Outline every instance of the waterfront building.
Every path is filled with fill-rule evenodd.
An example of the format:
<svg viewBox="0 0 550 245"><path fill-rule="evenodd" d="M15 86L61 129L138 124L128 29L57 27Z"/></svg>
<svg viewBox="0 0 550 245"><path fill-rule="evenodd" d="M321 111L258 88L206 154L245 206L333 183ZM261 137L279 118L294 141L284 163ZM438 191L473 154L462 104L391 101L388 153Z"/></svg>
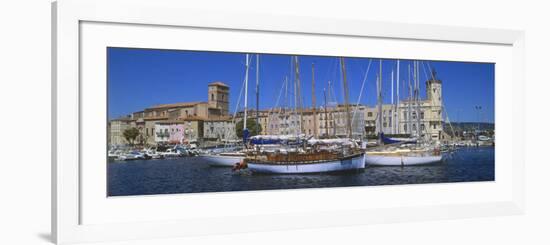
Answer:
<svg viewBox="0 0 550 245"><path fill-rule="evenodd" d="M184 136L185 142L190 143L195 143L200 142L203 140L203 136L204 118L200 118L197 117L193 118L188 118L183 121L185 121L184 128Z"/></svg>
<svg viewBox="0 0 550 245"><path fill-rule="evenodd" d="M125 138L124 139L123 132L127 129L129 129L136 126L135 121L130 117L122 117L113 120L109 123L108 132L108 144L111 145L125 145L129 143Z"/></svg>
<svg viewBox="0 0 550 245"><path fill-rule="evenodd" d="M347 136L346 127L346 112L344 106L328 107L326 113L323 107L317 108L315 111L310 108L304 109L300 111L295 111L280 109L272 110L276 112L264 116L266 126L262 125L263 130L261 134L297 134L301 133L318 137L318 138L339 137L343 137ZM355 113L355 117L352 117L352 134L358 138L364 135L364 106L360 106ZM350 106L350 114L353 115L353 108L355 107Z"/></svg>
<svg viewBox="0 0 550 245"><path fill-rule="evenodd" d="M185 127L186 121L180 120L181 121L173 120L169 120L165 121L160 121L155 124L155 144L177 144L185 142Z"/></svg>
<svg viewBox="0 0 550 245"><path fill-rule="evenodd" d="M156 125L155 123L154 135L155 139L155 143L160 144L165 144L169 142L170 137L169 128L170 124L158 123Z"/></svg>
<svg viewBox="0 0 550 245"><path fill-rule="evenodd" d="M185 139L184 134L185 127L183 123L176 121L171 121L173 122L169 122L169 143L183 143Z"/></svg>
<svg viewBox="0 0 550 245"><path fill-rule="evenodd" d="M203 140L206 141L220 142L225 141L235 140L237 139L235 127L235 122L229 118L222 118L218 119L208 119L203 121Z"/></svg>
<svg viewBox="0 0 550 245"><path fill-rule="evenodd" d="M109 144L127 144L122 135L123 131L132 127L136 127L140 133L136 141L137 143L145 145L155 145L161 143L172 143L181 141L182 136L187 140L195 142L202 141L204 133L203 126L204 121L209 121L218 120L223 121L228 118L229 110L230 87L223 82L218 81L208 84L208 100L206 101L176 103L155 105L133 113L130 115L121 119L110 120L108 127ZM217 128L219 127L230 127L228 122L214 124L216 132L224 131ZM208 137L213 136L209 131ZM218 136L226 136L223 133ZM173 135L171 130L175 130ZM212 138L217 140L217 136Z"/></svg>
<svg viewBox="0 0 550 245"><path fill-rule="evenodd" d="M131 127L136 127L140 132L137 142L146 145L181 142L182 137L187 142L198 142L202 143L227 141L238 139L235 133L235 124L243 120L244 111L239 111L233 121L229 116L229 86L221 82L208 83L208 102L189 102L155 105L133 113L130 116L113 120L108 124L109 144L128 144L122 136L124 130ZM352 134L355 138L376 137L379 131L389 135L418 135L427 139L440 140L448 138L443 129L442 83L440 79L432 78L426 81L426 95L424 99L415 100L405 99L398 104L383 104L380 116L376 106L350 105L350 112L352 120ZM346 137L347 112L344 105L332 104L327 107L307 108L300 110L292 110L288 108L271 108L258 111L250 109L247 114L250 119L258 120L262 128L261 134L296 134L301 133L321 138L340 137ZM171 130L181 131L181 135L173 136ZM379 116L382 120L379 126L378 120Z"/></svg>
<svg viewBox="0 0 550 245"><path fill-rule="evenodd" d="M378 108L374 106L358 105L350 105L350 116L352 120L352 134L355 138L376 137L379 131L389 135L418 135L426 139L439 140L450 138L443 131L442 83L440 79L432 78L426 81L426 97L417 101L406 99L397 104L382 104L381 125L378 127ZM259 111L259 120L262 127L262 134L296 134L301 133L318 137L322 138L339 137L346 137L347 112L344 105L335 105L325 108L320 106L314 111L311 107L300 110L295 110L280 108ZM248 115L254 119L256 112L249 109ZM237 121L242 120L244 112L238 112Z"/></svg>
<svg viewBox="0 0 550 245"><path fill-rule="evenodd" d="M442 92L442 81L434 77L426 81L426 98L417 102L410 100L406 100L399 104L398 111L400 113L399 128L398 126L399 133L418 135L427 139L440 140L444 138L445 136L443 129L443 115Z"/></svg>

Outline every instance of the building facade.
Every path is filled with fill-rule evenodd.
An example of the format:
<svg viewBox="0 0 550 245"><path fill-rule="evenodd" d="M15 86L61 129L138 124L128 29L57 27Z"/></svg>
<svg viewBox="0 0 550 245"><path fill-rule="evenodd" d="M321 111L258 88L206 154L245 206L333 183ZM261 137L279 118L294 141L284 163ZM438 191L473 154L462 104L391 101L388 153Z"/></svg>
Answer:
<svg viewBox="0 0 550 245"><path fill-rule="evenodd" d="M135 112L128 116L120 119L111 120L108 125L108 137L110 145L121 144L121 145L128 144L122 135L125 130L132 127L137 128L140 133L136 141L138 144L147 145L151 145L182 142L182 141L195 142L201 141L205 139L216 139L222 136L227 136L224 132L235 125L231 126L231 122L227 122L229 110L230 87L224 83L219 81L208 84L208 100L204 102L188 102L156 105L146 108L141 111ZM204 122L208 122L208 131L204 131ZM224 123L210 123L215 121ZM205 132L208 137L204 138Z"/></svg>
<svg viewBox="0 0 550 245"><path fill-rule="evenodd" d="M109 124L108 131L108 144L111 145L125 145L130 143L125 139L123 135L124 131L131 128L136 126L135 121L130 117L123 117L111 121Z"/></svg>
<svg viewBox="0 0 550 245"><path fill-rule="evenodd" d="M425 99L402 101L398 104L382 104L381 109L381 115L377 106L370 107L365 105L349 106L350 113L352 134L354 138L375 137L379 132L389 135L411 135L433 140L440 140L444 138L443 126L442 88L441 80L433 78L426 82L426 92ZM344 137L348 136L347 127L347 112L344 105L336 105L325 108L321 107L315 109L309 108L301 110L296 110L281 108L275 108L258 112L259 121L262 126L262 134L273 135L297 134L301 133L322 138L333 137ZM256 111L251 110L247 113L250 118L256 118ZM244 113L240 111L237 115L237 121L242 120Z"/></svg>
<svg viewBox="0 0 550 245"><path fill-rule="evenodd" d="M155 144L180 144L185 142L185 127L186 121L166 120L168 121L160 121L155 124Z"/></svg>
<svg viewBox="0 0 550 245"><path fill-rule="evenodd" d="M110 121L108 128L110 145L128 144L122 134L127 128L136 127L140 133L137 142L146 145L185 142L219 142L238 139L235 133L236 123L243 121L244 111L238 112L232 121L229 115L229 86L221 82L208 83L208 102L190 102L156 105L134 113L129 116ZM411 135L433 140L440 140L444 138L443 126L442 85L441 80L433 78L426 82L426 94L424 99L414 100L406 99L397 104L382 104L380 116L379 109L375 106L369 107L364 105L350 106L349 110L351 121L352 134L354 138L375 137L379 132L396 135ZM274 108L259 111L249 110L246 115L252 119L257 119L262 128L261 134L280 135L296 134L301 133L321 138L336 137L344 137L348 136L347 127L347 119L348 113L344 105L334 105L329 107L307 108L298 111L287 108Z"/></svg>
<svg viewBox="0 0 550 245"><path fill-rule="evenodd" d="M223 142L224 141L236 140L237 138L236 134L235 123L231 119L228 118L224 119L211 119L203 121L203 139L207 141Z"/></svg>

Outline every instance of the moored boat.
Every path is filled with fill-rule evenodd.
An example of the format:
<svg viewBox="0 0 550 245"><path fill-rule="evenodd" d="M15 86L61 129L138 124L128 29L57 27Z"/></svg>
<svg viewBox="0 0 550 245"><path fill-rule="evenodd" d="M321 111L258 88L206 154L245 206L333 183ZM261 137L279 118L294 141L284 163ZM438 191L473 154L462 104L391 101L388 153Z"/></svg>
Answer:
<svg viewBox="0 0 550 245"><path fill-rule="evenodd" d="M200 158L206 162L211 166L216 167L232 167L241 162L242 162L245 157L245 154L241 152L228 152L226 153L212 154L199 156L201 157Z"/></svg>
<svg viewBox="0 0 550 245"><path fill-rule="evenodd" d="M433 164L442 161L442 155L436 150L422 150L400 149L395 150L387 151L368 151L366 155L366 165L383 166L403 166L416 165Z"/></svg>
<svg viewBox="0 0 550 245"><path fill-rule="evenodd" d="M310 138L306 140L303 135L303 127L296 131L300 132L295 137L281 136L253 136L250 143L256 145L256 150L249 152L244 160L242 168L247 168L256 173L281 174L323 173L329 172L350 171L364 169L365 165L365 153L359 147L356 141L352 140L351 117L349 105L349 90L346 77L345 65L344 58L340 58L343 85L345 93L346 127L347 135L347 139L335 139L321 140ZM295 87L301 87L299 76L299 68L298 58L295 56L293 60L295 69ZM281 149L274 151L262 151L260 145L275 145L281 145ZM300 113L300 126L302 123L302 117Z"/></svg>
<svg viewBox="0 0 550 245"><path fill-rule="evenodd" d="M365 154L361 152L343 156L338 154L333 154L310 152L312 153L296 154L290 154L283 156L279 155L271 157L268 155L265 157L259 157L247 158L246 161L247 166L252 172L272 174L293 174L316 173L331 172L350 171L362 169L365 167Z"/></svg>
<svg viewBox="0 0 550 245"><path fill-rule="evenodd" d="M411 86L409 77L409 95L407 125L410 130L410 137L400 138L390 138L385 136L382 129L383 121L383 117L379 115L377 119L378 137L378 146L367 150L366 153L366 165L391 166L419 165L436 163L442 160L441 152L436 142L426 140L422 133L422 126L415 129L414 125L421 125L421 117L413 117L411 114L420 115L419 90L419 65L418 61L414 61L413 66L413 80L414 86ZM380 74L382 74L382 61L380 61L380 70L377 82L377 88L378 114L382 115L382 79ZM432 73L432 79L435 80L435 73ZM413 125L412 119L417 119ZM413 103L415 111L413 112ZM395 106L396 110L399 107ZM413 130L415 131L413 136Z"/></svg>

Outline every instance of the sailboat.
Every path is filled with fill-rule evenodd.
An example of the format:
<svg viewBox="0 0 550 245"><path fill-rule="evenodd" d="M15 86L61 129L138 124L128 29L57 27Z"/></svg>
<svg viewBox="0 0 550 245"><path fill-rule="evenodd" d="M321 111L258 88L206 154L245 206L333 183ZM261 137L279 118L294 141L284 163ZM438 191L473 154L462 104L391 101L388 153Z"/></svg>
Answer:
<svg viewBox="0 0 550 245"><path fill-rule="evenodd" d="M381 114L382 69L382 60L380 60L380 73L377 80L378 99L379 117L378 115L379 146L367 150L365 159L366 165L385 166L395 166L418 165L431 164L439 162L443 159L439 148L430 144L420 144L419 140L420 136L420 127L418 127L416 138L408 138L398 139L385 137L381 128L382 123ZM415 104L416 115L419 115L418 89L419 85L418 80L418 68L415 60L413 71L414 83L415 84L414 91ZM409 103L409 127L412 131L410 124L412 104L412 95ZM417 116L417 125L420 125L420 117ZM409 78L409 93L411 96L411 87ZM396 72L399 74L399 70Z"/></svg>
<svg viewBox="0 0 550 245"><path fill-rule="evenodd" d="M347 84L344 59L340 58L345 93L347 122L348 139L326 140L318 140L311 137L306 140L302 133L302 117L300 116L300 126L299 133L292 142L288 140L286 136L272 137L264 140L265 136L258 136L252 137L251 144L261 145L264 141L270 144L276 143L281 145L277 151L265 151L257 150L248 153L241 168L247 168L256 173L277 174L293 174L316 173L347 171L352 171L365 168L365 154L351 138L351 124L349 102L349 90ZM293 57L295 77L294 81L295 85L295 97L300 95L300 84L298 56ZM301 103L295 103L295 105L301 105ZM296 98L295 101L301 101Z"/></svg>
<svg viewBox="0 0 550 245"><path fill-rule="evenodd" d="M210 166L215 167L232 167L239 163L244 159L245 155L243 152L223 152L225 153L211 154L201 156L201 159L209 164Z"/></svg>
<svg viewBox="0 0 550 245"><path fill-rule="evenodd" d="M366 162L367 165L382 166L396 166L419 165L432 164L440 162L442 159L442 155L438 148L423 146L409 146L401 147L397 144L392 146L386 146L383 148L372 149L367 151Z"/></svg>
<svg viewBox="0 0 550 245"><path fill-rule="evenodd" d="M201 159L206 162L213 167L233 167L238 164L242 162L246 155L244 151L235 151L225 152L214 154L210 154L202 155ZM249 54L246 54L245 71L244 88L245 92L244 97L244 105L243 132L247 132L248 94L248 89L249 71L250 61ZM256 56L256 96L258 96L259 70L259 53ZM237 111L235 110L235 116ZM258 114L258 110L256 113Z"/></svg>

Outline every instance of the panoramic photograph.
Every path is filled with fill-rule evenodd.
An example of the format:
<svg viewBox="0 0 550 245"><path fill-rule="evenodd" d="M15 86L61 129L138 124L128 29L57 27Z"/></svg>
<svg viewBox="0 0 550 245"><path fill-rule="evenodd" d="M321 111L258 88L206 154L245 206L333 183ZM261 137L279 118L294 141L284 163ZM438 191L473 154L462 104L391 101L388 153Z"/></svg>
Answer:
<svg viewBox="0 0 550 245"><path fill-rule="evenodd" d="M107 144L106 148L107 196L120 196L314 188L495 181L495 63L351 57L149 49L109 47L107 51Z"/></svg>

